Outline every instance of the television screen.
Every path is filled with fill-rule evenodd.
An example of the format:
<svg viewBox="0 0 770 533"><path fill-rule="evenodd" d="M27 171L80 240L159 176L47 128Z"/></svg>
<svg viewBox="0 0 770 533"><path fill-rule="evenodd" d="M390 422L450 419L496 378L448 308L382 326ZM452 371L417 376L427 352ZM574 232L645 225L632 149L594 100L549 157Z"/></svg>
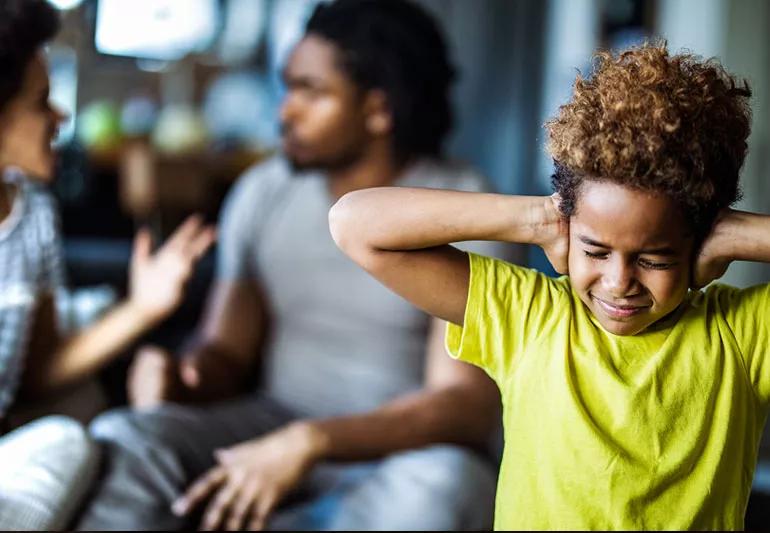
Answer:
<svg viewBox="0 0 770 533"><path fill-rule="evenodd" d="M200 51L208 47L216 35L219 25L219 4L217 0L99 0L96 20L95 43L97 49L100 53L166 61L178 59L191 52Z"/></svg>

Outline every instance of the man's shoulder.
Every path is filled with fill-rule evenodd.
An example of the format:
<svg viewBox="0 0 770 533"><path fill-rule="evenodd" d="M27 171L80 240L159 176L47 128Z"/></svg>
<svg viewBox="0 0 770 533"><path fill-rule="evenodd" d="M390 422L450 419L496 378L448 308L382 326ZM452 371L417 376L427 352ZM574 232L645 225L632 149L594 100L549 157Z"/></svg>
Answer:
<svg viewBox="0 0 770 533"><path fill-rule="evenodd" d="M229 203L243 203L254 206L270 202L277 192L283 190L294 181L293 172L287 162L281 156L275 156L255 164L244 171L237 179L229 193Z"/></svg>
<svg viewBox="0 0 770 533"><path fill-rule="evenodd" d="M292 172L287 162L281 156L274 156L254 164L245 170L238 178L236 185L242 187L251 187L282 183L290 180Z"/></svg>
<svg viewBox="0 0 770 533"><path fill-rule="evenodd" d="M457 160L424 158L413 163L407 171L402 181L402 185L409 186L459 190L473 192L486 192L491 190L488 180L478 171L468 164Z"/></svg>

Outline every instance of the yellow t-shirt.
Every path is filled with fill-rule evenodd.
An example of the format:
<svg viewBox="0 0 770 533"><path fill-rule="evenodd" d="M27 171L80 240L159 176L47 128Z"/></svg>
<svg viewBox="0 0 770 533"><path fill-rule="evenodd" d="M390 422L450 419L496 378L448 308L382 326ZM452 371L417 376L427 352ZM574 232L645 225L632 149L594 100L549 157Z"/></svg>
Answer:
<svg viewBox="0 0 770 533"><path fill-rule="evenodd" d="M481 367L499 384L504 406L505 447L498 486L495 529L741 529L770 393L770 284L743 290L717 285L700 292L691 292L677 312L637 336L618 337L605 331L572 289L568 277L556 279L494 259L470 254L470 286L463 327L449 324L446 347L453 356Z"/></svg>

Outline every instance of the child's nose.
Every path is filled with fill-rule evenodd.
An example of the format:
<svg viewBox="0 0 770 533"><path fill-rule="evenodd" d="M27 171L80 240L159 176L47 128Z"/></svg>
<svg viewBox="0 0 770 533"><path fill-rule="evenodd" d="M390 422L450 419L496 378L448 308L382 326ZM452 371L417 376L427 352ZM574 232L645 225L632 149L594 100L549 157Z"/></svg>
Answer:
<svg viewBox="0 0 770 533"><path fill-rule="evenodd" d="M604 272L603 279L604 287L608 294L616 298L622 298L629 294L634 288L636 283L635 274L635 268L627 262L620 259L608 262L607 270Z"/></svg>

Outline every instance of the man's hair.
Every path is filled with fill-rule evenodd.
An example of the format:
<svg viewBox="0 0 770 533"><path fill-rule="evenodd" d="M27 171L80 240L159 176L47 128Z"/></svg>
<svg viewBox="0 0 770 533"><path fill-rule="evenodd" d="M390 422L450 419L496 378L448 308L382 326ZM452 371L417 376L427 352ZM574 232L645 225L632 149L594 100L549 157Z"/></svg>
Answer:
<svg viewBox="0 0 770 533"><path fill-rule="evenodd" d="M329 4L322 3L315 9L306 27L306 33L320 36L337 47L341 67L348 77L363 90L380 89L385 93L393 118L393 142L396 155L401 158L423 155L440 155L443 140L451 129L453 120L449 93L451 84L455 77L455 70L449 59L446 44L437 24L423 9L406 0L338 0Z"/></svg>
<svg viewBox="0 0 770 533"><path fill-rule="evenodd" d="M26 69L40 47L57 33L59 26L59 20L57 10L45 0L0 0L0 112L14 98L22 86Z"/></svg>
<svg viewBox="0 0 770 533"><path fill-rule="evenodd" d="M551 182L562 198L562 212L568 216L573 214L583 180L602 180L668 195L678 203L697 238L703 238L709 231L719 211L733 204L739 197L739 174L745 158L751 121L749 102L751 91L746 81L738 81L713 60L706 60L688 53L669 55L665 43L651 43L615 55L605 52L597 54L592 75L587 80L579 75L575 81L573 97L546 126L549 137L548 149L557 166Z"/></svg>

